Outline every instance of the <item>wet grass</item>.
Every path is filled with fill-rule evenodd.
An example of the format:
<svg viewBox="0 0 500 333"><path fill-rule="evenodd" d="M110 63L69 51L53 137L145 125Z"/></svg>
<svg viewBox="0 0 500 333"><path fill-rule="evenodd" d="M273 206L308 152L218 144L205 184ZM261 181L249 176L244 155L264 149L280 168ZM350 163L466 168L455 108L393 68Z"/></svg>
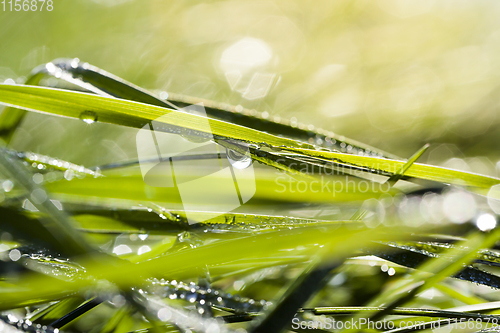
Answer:
<svg viewBox="0 0 500 333"><path fill-rule="evenodd" d="M390 320L398 327L410 326L416 317L428 324L400 331L423 331L444 318L495 323L498 317L497 293L487 288L499 288L498 266L500 261L496 243L500 232L495 226L496 216L491 208L497 199L494 188L500 183L498 178L418 162L427 145L407 160L343 136L286 120L270 121L266 115L203 99L208 118L181 109L201 100L172 93L166 100L87 63L61 59L36 68L25 85L0 84L0 103L7 105L0 116L2 195L1 217L0 306L4 323L22 331L123 332L135 331L256 332L303 331L292 325L292 319L309 320L316 318ZM234 212L211 216L217 205L195 212L183 210L178 193L144 184L139 160L118 161L107 165L78 164L53 156L15 150L9 145L28 112L72 118L92 128L101 123L137 130L165 115L172 116L155 129L193 141L212 138L222 152L216 156L200 154L181 156L187 162L234 158L245 155L252 160L255 173L256 192L252 199ZM43 77L57 78L61 89L37 86ZM223 201L225 188L199 189ZM281 176L290 184L305 186L303 191L278 187ZM317 189L319 181L334 182L333 194ZM211 132L199 124L208 120Z"/></svg>

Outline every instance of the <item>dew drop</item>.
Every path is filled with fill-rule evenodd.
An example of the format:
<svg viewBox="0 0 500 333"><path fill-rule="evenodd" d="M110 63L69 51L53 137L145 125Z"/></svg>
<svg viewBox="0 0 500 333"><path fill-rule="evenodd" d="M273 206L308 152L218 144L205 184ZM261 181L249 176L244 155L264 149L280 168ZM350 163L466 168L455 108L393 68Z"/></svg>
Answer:
<svg viewBox="0 0 500 333"><path fill-rule="evenodd" d="M18 249L14 249L9 252L9 257L12 261L16 261L20 259L21 257L21 253Z"/></svg>
<svg viewBox="0 0 500 333"><path fill-rule="evenodd" d="M194 303L197 299L197 294L195 293L189 293L188 295L187 293L186 300L189 301L190 303Z"/></svg>
<svg viewBox="0 0 500 333"><path fill-rule="evenodd" d="M227 149L227 157L229 161L232 166L238 169L244 169L249 167L252 163L252 159L249 155L245 154L242 154L233 150Z"/></svg>
<svg viewBox="0 0 500 333"><path fill-rule="evenodd" d="M9 192L13 189L14 185L12 181L8 180L7 180L2 183L2 187L5 192Z"/></svg>
<svg viewBox="0 0 500 333"><path fill-rule="evenodd" d="M159 95L160 98L164 100L167 100L169 95L168 94L166 91L162 91Z"/></svg>
<svg viewBox="0 0 500 333"><path fill-rule="evenodd" d="M71 64L70 64L72 68L76 69L78 66L80 61L79 58L74 58L71 62Z"/></svg>
<svg viewBox="0 0 500 333"><path fill-rule="evenodd" d="M51 62L50 62L45 65L47 66L45 66L48 72L49 73L51 74L55 72L56 68L54 64Z"/></svg>
<svg viewBox="0 0 500 333"><path fill-rule="evenodd" d="M79 118L83 121L88 124L91 124L97 121L97 115L95 112L91 111L85 111L80 114Z"/></svg>
<svg viewBox="0 0 500 333"><path fill-rule="evenodd" d="M36 204L40 204L46 201L47 200L47 196L46 192L42 189L38 188L40 189L36 189L31 192L31 197L32 201Z"/></svg>
<svg viewBox="0 0 500 333"><path fill-rule="evenodd" d="M170 319L172 315L171 311L167 308L161 308L158 312L157 314L158 318L162 321L166 321Z"/></svg>

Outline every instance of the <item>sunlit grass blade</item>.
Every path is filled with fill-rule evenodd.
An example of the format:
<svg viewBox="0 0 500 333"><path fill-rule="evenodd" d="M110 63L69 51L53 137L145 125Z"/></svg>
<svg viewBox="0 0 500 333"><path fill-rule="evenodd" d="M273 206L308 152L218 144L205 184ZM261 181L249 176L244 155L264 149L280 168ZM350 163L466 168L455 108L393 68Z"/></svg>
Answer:
<svg viewBox="0 0 500 333"><path fill-rule="evenodd" d="M478 319L476 318L487 319L498 319L498 316L469 312L433 309L417 308L394 308L387 313L390 315L420 317L459 318L471 318ZM384 308L376 307L369 308L365 307L351 307L347 306L345 307L324 307L306 308L299 310L305 312L310 312L317 316L324 315L339 316L346 315L350 315L362 312L371 312L384 310Z"/></svg>
<svg viewBox="0 0 500 333"><path fill-rule="evenodd" d="M2 84L0 88L0 102L6 104L30 110L68 117L79 118L83 112L89 111L95 113L96 120L121 125L139 128L165 114L171 114L170 123L165 125L202 132L206 131L198 125L199 116L135 102L109 98L82 93L45 88ZM214 136L219 141L235 140L238 142L294 151L302 155L323 159L330 162L345 164L349 166L362 167L392 174L397 172L406 162L374 157L346 154L327 151L307 149L312 147L311 145L261 132L248 128L212 119L208 119ZM445 168L414 163L405 173L406 176L452 184L461 185L476 188L483 193L492 186L500 183L499 179Z"/></svg>
<svg viewBox="0 0 500 333"><path fill-rule="evenodd" d="M170 234L174 235L184 231L190 231L203 233L217 237L232 237L238 234L248 234L282 229L299 228L312 225L331 225L356 224L349 221L333 221L279 216L235 213L226 213L219 216L207 218L210 214L206 212L190 212L190 216L199 216L200 223L188 224L185 212L179 211L174 211L163 213L163 217L159 217L161 213L149 212L145 210L137 211L125 210L101 211L91 211L73 215L78 224L80 230L93 233L111 233L120 234L127 233ZM171 214L177 218L172 219L167 216Z"/></svg>
<svg viewBox="0 0 500 333"><path fill-rule="evenodd" d="M30 111L36 111L55 115L80 119L85 112L92 112L95 116L95 121L140 128L162 116L167 114L171 115L171 123L165 124L197 131L202 134L211 134L222 139L233 139L258 145L285 146L298 148L303 147L312 147L312 145L276 136L240 126L213 119L209 119L211 133L207 133L205 128L200 127L200 116L152 105L130 101L65 90L28 86L0 84L0 103L21 108Z"/></svg>
<svg viewBox="0 0 500 333"><path fill-rule="evenodd" d="M427 144L422 147L422 148L409 158L407 162L395 173L387 180L387 184L388 183L392 186L400 179L403 177L408 170L422 155L429 147L431 145Z"/></svg>
<svg viewBox="0 0 500 333"><path fill-rule="evenodd" d="M22 110L12 107L5 107L0 114L0 139L6 143L9 143L18 127L21 123L27 111ZM43 77L45 73L37 71L39 69L35 69L25 83L27 85L38 85Z"/></svg>
<svg viewBox="0 0 500 333"><path fill-rule="evenodd" d="M500 184L500 179L492 177L441 167L417 163L412 163L410 167L405 172L405 177L411 177L448 184L469 187L481 194L487 194L489 189L493 186ZM392 175L396 173L404 166L406 162L386 159L376 157L360 156L325 151L304 149L289 149L298 153L323 159L327 161L332 161L345 164L347 169L349 165L375 170Z"/></svg>
<svg viewBox="0 0 500 333"><path fill-rule="evenodd" d="M181 200L176 189L164 188L153 188L145 184L141 174L134 170L128 172L112 173L103 173L106 177L75 179L69 181L63 180L47 184L46 186L58 199L70 201L71 197L82 199L91 198L100 199L104 202L109 199L116 199L131 200L145 204L149 202L168 203L171 210L181 210ZM294 179L285 174L275 175L271 174L254 179L256 183L256 190L253 199L265 206L275 203L299 202L322 203L359 201L377 197L385 193L394 195L397 191L386 192L383 186L377 183L369 184L368 191L356 191L359 181L355 179L331 176L331 179L324 179L325 189L321 192L321 178L312 184L309 191L299 191L295 188L300 180ZM219 195L221 199L228 195L215 187L211 190L214 195ZM215 212L217 208L215 204L213 208Z"/></svg>
<svg viewBox="0 0 500 333"><path fill-rule="evenodd" d="M350 147L350 152L362 152L368 155L383 156L391 158L397 158L397 156L323 129L316 129L300 124L296 124L280 117L270 120L258 111L245 109L241 106L237 107L211 101L173 93L168 94L168 99L159 98L147 91L110 73L87 63L82 63L77 59L58 59L34 69L26 83L28 85L37 85L43 75L51 75L87 90L103 96L112 96L125 99L168 108L183 108L193 104L203 103L208 116L239 125L273 134L287 137L306 142L312 141L320 146L330 149L336 148L340 151L347 151L346 147ZM0 123L5 120L5 139L10 136L23 118L25 113L19 110L7 109L0 118Z"/></svg>

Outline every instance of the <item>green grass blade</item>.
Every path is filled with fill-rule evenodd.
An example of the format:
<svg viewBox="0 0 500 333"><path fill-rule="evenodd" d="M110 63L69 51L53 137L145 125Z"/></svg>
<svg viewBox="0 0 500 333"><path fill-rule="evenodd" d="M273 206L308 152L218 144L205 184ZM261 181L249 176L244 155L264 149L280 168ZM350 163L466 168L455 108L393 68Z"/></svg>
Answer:
<svg viewBox="0 0 500 333"><path fill-rule="evenodd" d="M231 139L251 143L258 145L283 146L299 148L312 147L311 145L265 133L241 126L228 123L213 119L208 119L212 133L207 133L205 128L200 127L199 122L200 116L147 104L77 92L47 88L28 86L0 84L0 103L21 108L26 110L79 119L86 111L95 113L96 121L139 128L164 115L169 114L172 122L166 125L184 128L206 134L211 134L222 139Z"/></svg>
<svg viewBox="0 0 500 333"><path fill-rule="evenodd" d="M500 229L496 229L487 235L480 233L473 233L464 241L456 247L448 250L440 257L429 260L419 267L418 270L406 278L399 281L373 299L368 305L369 307L385 305L387 308L383 311L375 313L371 319L375 320L388 313L392 308L403 305L410 297L431 287L449 276L454 274L472 261L476 253L482 249L491 247L497 240L500 235Z"/></svg>
<svg viewBox="0 0 500 333"><path fill-rule="evenodd" d="M69 217L55 206L53 202L49 200L47 191L42 186L35 184L32 180L32 175L28 172L23 164L15 158L10 157L3 149L0 149L0 169L2 169L16 181L28 194L34 206L40 211L44 213L48 216L48 220L39 220L42 224L43 228L47 230L65 251L69 255L79 255L86 254L93 249L83 240L80 234L73 229Z"/></svg>
<svg viewBox="0 0 500 333"><path fill-rule="evenodd" d="M4 141L7 145L9 143L16 130L22 121L27 111L12 107L5 107L0 114L0 139ZM35 69L25 83L27 85L38 85L40 81L43 77L45 73L39 73L37 68Z"/></svg>
<svg viewBox="0 0 500 333"><path fill-rule="evenodd" d="M405 176L438 182L442 183L468 187L481 194L486 194L492 186L500 184L500 179L468 172L459 171L447 168L417 163L413 163L405 172ZM370 169L376 170L383 174L395 174L404 167L407 162L374 157L352 155L340 153L306 149L291 149L285 148L285 150L295 151L299 154L320 158L329 161L333 161L344 164L348 169L350 165Z"/></svg>
<svg viewBox="0 0 500 333"><path fill-rule="evenodd" d="M403 177L408 170L421 156L429 147L431 145L427 144L422 147L422 148L409 158L407 162L395 173L387 180L387 184L388 183L392 186L400 179Z"/></svg>
<svg viewBox="0 0 500 333"><path fill-rule="evenodd" d="M340 151L348 151L358 153L362 152L368 155L382 156L392 158L398 158L395 155L388 153L354 140L321 129L317 130L302 124L292 124L284 119L270 121L259 112L238 107L223 105L208 100L170 93L167 101L159 98L147 91L123 79L87 63L83 64L75 59L56 59L50 63L37 67L32 73L26 84L31 85L38 85L41 76L51 75L87 90L103 96L110 96L168 108L183 108L193 104L203 103L208 116L224 121L266 132L275 135L281 135L305 142L313 141L317 145L330 149L335 148ZM19 110L10 109L5 111L6 128L10 128L9 132L13 132L25 113ZM6 118L17 119L14 122Z"/></svg>
<svg viewBox="0 0 500 333"><path fill-rule="evenodd" d="M52 297L56 298L73 291L90 287L96 282L95 277L114 282L122 288L142 283L142 276L167 276L172 279L185 279L197 274L197 267L204 265L213 266L249 258L259 258L264 261L278 254L285 255L283 263L292 262L299 256L307 255L317 251L317 244L331 244L333 250L328 255L329 260L347 255L360 246L369 246L373 240L400 239L410 236L399 231L396 235L386 228L353 230L349 228L329 227L305 227L300 229L282 230L253 236L221 241L208 245L173 253L168 256L160 257L136 264L113 261L113 269L109 269L109 261L104 258L98 262L92 260L84 265L92 279L82 279L71 282L60 281L57 285L51 283L49 278L26 276L18 282L16 288L0 289L0 309L9 309L24 303L27 299ZM301 244L304 248L296 249L297 244Z"/></svg>
<svg viewBox="0 0 500 333"><path fill-rule="evenodd" d="M45 88L1 84L0 89L0 103L11 105L30 110L68 117L79 118L82 113L90 111L95 113L98 121L139 128L165 114L171 114L171 122L168 126L184 128L204 133L204 129L199 126L199 116L135 102L103 97L82 93ZM212 119L209 119L212 133L219 141L234 140L238 142L293 151L305 156L313 157L332 162L379 171L391 174L397 173L406 162L366 156L362 156L310 149L311 145L261 132L248 128ZM461 185L477 188L483 194L492 186L500 183L499 179L445 168L414 163L405 173L406 176L452 184Z"/></svg>

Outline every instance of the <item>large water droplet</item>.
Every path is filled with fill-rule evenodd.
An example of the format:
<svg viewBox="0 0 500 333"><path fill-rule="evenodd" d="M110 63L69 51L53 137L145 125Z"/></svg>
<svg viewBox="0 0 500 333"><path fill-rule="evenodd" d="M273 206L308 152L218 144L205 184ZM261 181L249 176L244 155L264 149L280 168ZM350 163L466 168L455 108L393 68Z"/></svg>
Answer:
<svg viewBox="0 0 500 333"><path fill-rule="evenodd" d="M75 69L78 67L80 61L79 58L75 58L71 61L70 66Z"/></svg>
<svg viewBox="0 0 500 333"><path fill-rule="evenodd" d="M244 169L249 167L252 163L252 159L249 154L244 154L237 152L233 150L227 149L227 157L232 166L238 169Z"/></svg>
<svg viewBox="0 0 500 333"><path fill-rule="evenodd" d="M98 118L96 113L92 111L85 111L80 114L79 118L83 121L88 124L91 124L97 121L97 117Z"/></svg>

